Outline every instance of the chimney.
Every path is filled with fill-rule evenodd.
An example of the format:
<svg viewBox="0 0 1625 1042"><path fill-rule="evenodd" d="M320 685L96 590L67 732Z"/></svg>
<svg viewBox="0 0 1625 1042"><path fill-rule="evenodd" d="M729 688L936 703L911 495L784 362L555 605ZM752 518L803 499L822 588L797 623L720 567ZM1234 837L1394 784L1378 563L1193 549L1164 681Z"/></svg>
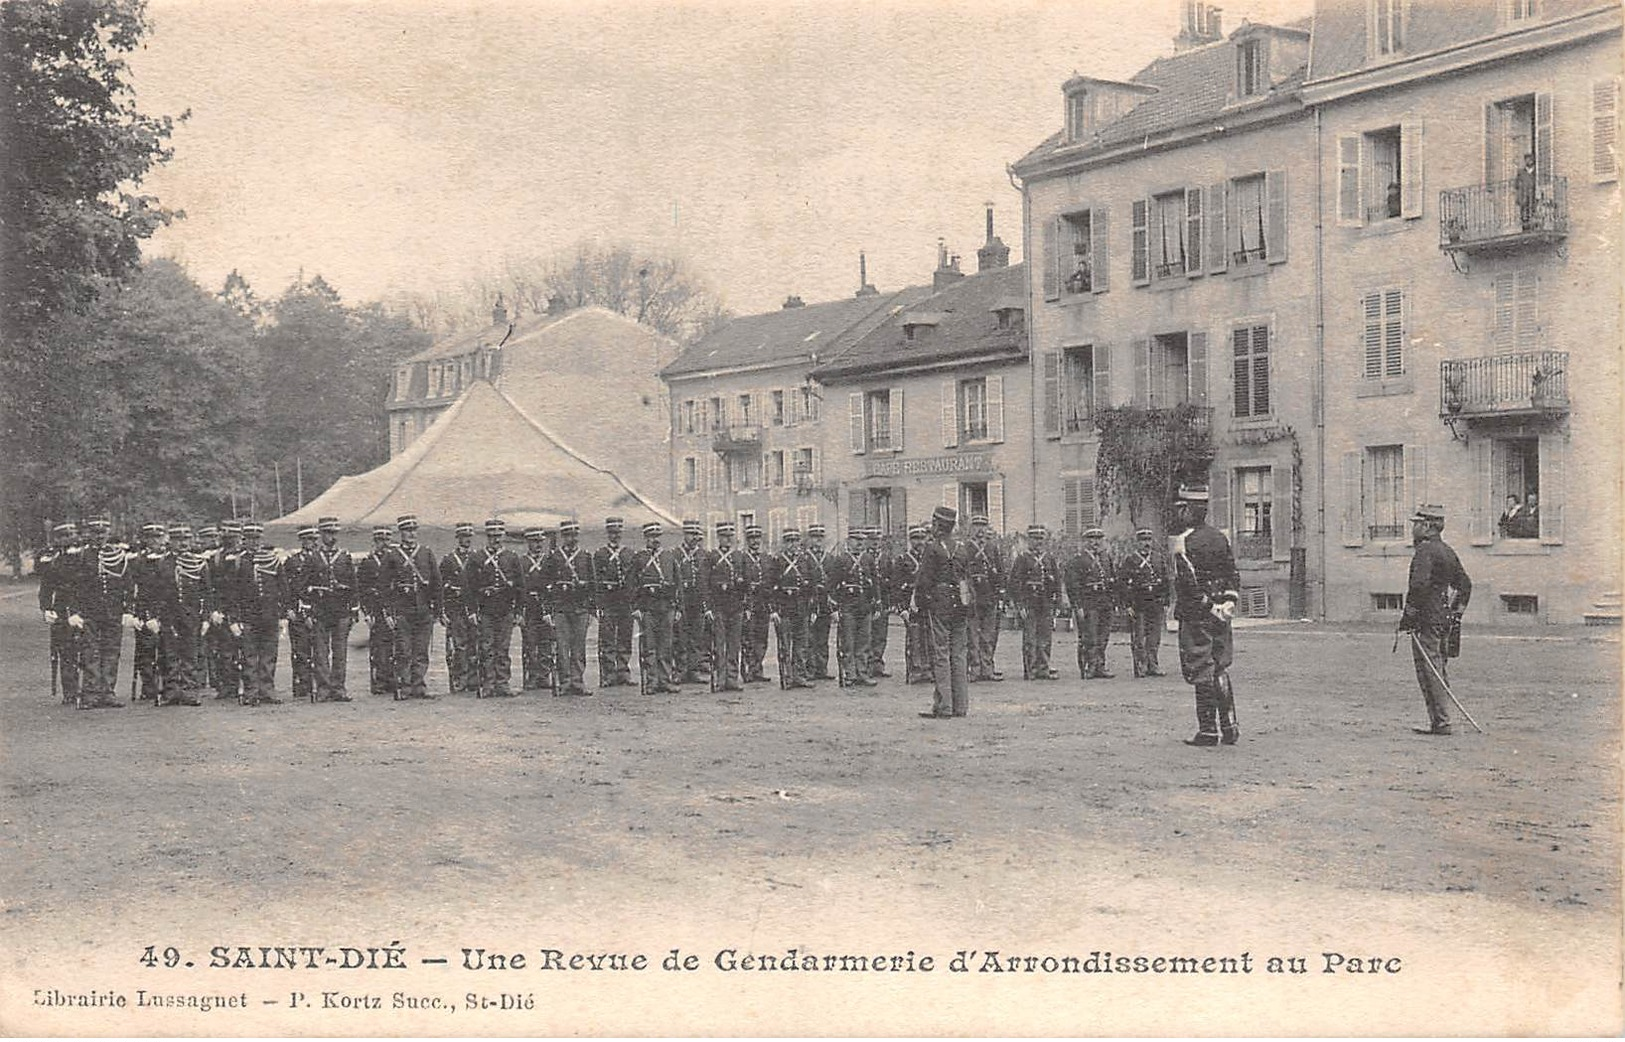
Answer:
<svg viewBox="0 0 1625 1042"><path fill-rule="evenodd" d="M864 252L860 251L860 286L855 295L856 298L862 298L878 296L878 289L867 281L866 258Z"/></svg>
<svg viewBox="0 0 1625 1042"><path fill-rule="evenodd" d="M504 301L503 295L500 292L492 309L492 324L495 326L505 326L508 322L508 313Z"/></svg>
<svg viewBox="0 0 1625 1042"><path fill-rule="evenodd" d="M978 272L988 271L1008 267L1010 250L995 234L993 219L993 205L990 201L986 206L986 242L977 252Z"/></svg>
<svg viewBox="0 0 1625 1042"><path fill-rule="evenodd" d="M933 292L938 292L964 277L960 267L960 259L958 255L950 255L946 247L943 239L939 237L938 244L938 265L933 274Z"/></svg>
<svg viewBox="0 0 1625 1042"><path fill-rule="evenodd" d="M1183 0L1182 24L1180 34L1174 38L1175 52L1180 53L1221 40L1223 36L1221 21L1221 8L1200 0Z"/></svg>
<svg viewBox="0 0 1625 1042"><path fill-rule="evenodd" d="M789 310L787 309L801 308L805 306L804 301L797 295L789 295L781 306L781 309Z"/></svg>

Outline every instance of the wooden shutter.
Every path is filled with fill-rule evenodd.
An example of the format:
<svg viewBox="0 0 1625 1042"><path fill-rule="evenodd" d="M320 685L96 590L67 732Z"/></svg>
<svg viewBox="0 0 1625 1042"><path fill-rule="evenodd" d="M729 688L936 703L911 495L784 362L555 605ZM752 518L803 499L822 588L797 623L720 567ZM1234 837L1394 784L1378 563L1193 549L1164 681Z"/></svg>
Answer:
<svg viewBox="0 0 1625 1042"><path fill-rule="evenodd" d="M1098 505L1096 494L1096 479L1094 475L1086 475L1078 478L1078 487L1079 517L1082 527L1089 527L1097 525L1100 521Z"/></svg>
<svg viewBox="0 0 1625 1042"><path fill-rule="evenodd" d="M1073 477L1062 477L1063 518L1062 527L1065 535L1075 537L1080 534L1080 479Z"/></svg>
<svg viewBox="0 0 1625 1042"><path fill-rule="evenodd" d="M1097 294L1107 292L1110 287L1109 218L1107 207L1100 207L1089 211L1091 235L1091 267L1092 291Z"/></svg>
<svg viewBox="0 0 1625 1042"><path fill-rule="evenodd" d="M1166 263L1165 248L1166 232L1163 212L1156 199L1147 199L1148 261L1148 280L1155 281L1157 277L1157 265Z"/></svg>
<svg viewBox="0 0 1625 1042"><path fill-rule="evenodd" d="M1411 508L1429 502L1428 475L1428 454L1426 445L1404 445L1403 450L1405 500L1398 505L1404 510L1403 516L1408 517Z"/></svg>
<svg viewBox="0 0 1625 1042"><path fill-rule="evenodd" d="M1539 279L1536 269L1523 269L1514 273L1514 344L1517 351L1535 351L1540 349L1539 300Z"/></svg>
<svg viewBox="0 0 1625 1042"><path fill-rule="evenodd" d="M1536 178L1538 184L1550 184L1554 174L1553 164L1554 116L1554 96L1549 92L1536 92L1535 97L1535 112L1534 143Z"/></svg>
<svg viewBox="0 0 1625 1042"><path fill-rule="evenodd" d="M1272 556L1275 561L1290 560L1293 535L1292 527L1293 507L1293 477L1291 464L1277 464L1272 466L1272 485L1271 523L1272 529Z"/></svg>
<svg viewBox="0 0 1625 1042"><path fill-rule="evenodd" d="M907 489L903 487L894 487L891 491L891 503L892 507L891 518L892 529L906 535L908 525L907 500Z"/></svg>
<svg viewBox="0 0 1625 1042"><path fill-rule="evenodd" d="M1230 507L1232 474L1229 469L1222 467L1213 467L1210 482L1209 524L1222 529L1234 544L1234 527L1229 512Z"/></svg>
<svg viewBox="0 0 1625 1042"><path fill-rule="evenodd" d="M995 443L1001 443L1005 440L1004 418L1003 375L994 374L986 377L986 387L985 398L987 415L986 420L989 440Z"/></svg>
<svg viewBox="0 0 1625 1042"><path fill-rule="evenodd" d="M1058 438L1061 434L1061 352L1054 350L1042 352L1043 406L1043 431L1047 438Z"/></svg>
<svg viewBox="0 0 1625 1042"><path fill-rule="evenodd" d="M1492 281L1493 304L1492 313L1492 348L1495 354L1507 354L1514 350L1516 330L1516 272L1505 272L1494 277Z"/></svg>
<svg viewBox="0 0 1625 1042"><path fill-rule="evenodd" d="M989 480L987 487L989 523L995 534L1002 534L1005 528L1004 480Z"/></svg>
<svg viewBox="0 0 1625 1042"><path fill-rule="evenodd" d="M1225 182L1221 181L1209 187L1208 194L1207 264L1209 272L1218 273L1227 270L1229 253L1229 230L1235 226L1235 201Z"/></svg>
<svg viewBox="0 0 1625 1042"><path fill-rule="evenodd" d="M941 408L940 412L942 440L945 447L955 447L958 443L958 417L957 382L952 379L944 379L941 384L940 392L941 398Z"/></svg>
<svg viewBox="0 0 1625 1042"><path fill-rule="evenodd" d="M893 452L901 453L904 449L904 390L900 385L889 390L889 415L891 446Z"/></svg>
<svg viewBox="0 0 1625 1042"><path fill-rule="evenodd" d="M1403 123L1401 129L1400 164L1402 169L1401 200L1401 216L1408 219L1421 217L1423 212L1423 168L1422 123Z"/></svg>
<svg viewBox="0 0 1625 1042"><path fill-rule="evenodd" d="M1287 261L1287 208L1288 204L1286 172L1282 171L1268 171L1265 176L1264 204L1267 209L1267 222L1266 261L1272 265Z"/></svg>
<svg viewBox="0 0 1625 1042"><path fill-rule="evenodd" d="M1493 497L1494 493L1493 466L1494 461L1493 440L1486 438L1475 438L1468 443L1468 450L1473 482L1473 487L1468 510L1468 537L1471 545L1480 546L1490 545L1493 541L1495 525L1499 515Z"/></svg>
<svg viewBox="0 0 1625 1042"><path fill-rule="evenodd" d="M1063 234L1062 224L1064 217L1042 223L1042 256L1043 260L1042 277L1043 300L1048 301L1058 300L1060 295L1060 266L1059 251L1066 238Z"/></svg>
<svg viewBox="0 0 1625 1042"><path fill-rule="evenodd" d="M860 392L849 392L849 446L852 454L861 455L865 453L867 445L864 410L864 394Z"/></svg>
<svg viewBox="0 0 1625 1042"><path fill-rule="evenodd" d="M1192 330L1187 333L1187 345L1188 399L1191 405L1206 406L1208 402L1208 334L1204 331Z"/></svg>
<svg viewBox="0 0 1625 1042"><path fill-rule="evenodd" d="M1134 367L1133 372L1131 394L1131 403L1138 408L1148 408L1150 404L1150 340L1146 338L1131 339L1131 354Z"/></svg>
<svg viewBox="0 0 1625 1042"><path fill-rule="evenodd" d="M1340 135L1337 140L1338 156L1338 185L1337 224L1348 226L1356 226L1363 223L1361 174L1360 165L1361 139L1359 135Z"/></svg>
<svg viewBox="0 0 1625 1042"><path fill-rule="evenodd" d="M810 447L811 463L811 470L813 481L815 486L821 487L822 483L822 464L820 447L816 446Z"/></svg>
<svg viewBox="0 0 1625 1042"><path fill-rule="evenodd" d="M1383 292L1383 376L1390 377L1402 375L1405 371L1404 345L1405 337L1405 302L1403 290L1390 289Z"/></svg>
<svg viewBox="0 0 1625 1042"><path fill-rule="evenodd" d="M1591 170L1593 182L1605 182L1617 179L1619 171L1618 156L1618 120L1620 81L1618 76L1595 81L1592 86L1591 103Z"/></svg>
<svg viewBox="0 0 1625 1042"><path fill-rule="evenodd" d="M1347 547L1358 547L1365 543L1365 530L1363 508L1363 488L1362 477L1364 454L1361 450L1345 451L1342 456L1342 497L1341 528L1342 544Z"/></svg>
<svg viewBox="0 0 1625 1042"><path fill-rule="evenodd" d="M794 427L798 424L799 401L800 396L798 388L788 388L785 392L785 427Z"/></svg>
<svg viewBox="0 0 1625 1042"><path fill-rule="evenodd" d="M1203 188L1199 186L1188 186L1185 190L1187 233L1185 261L1185 273L1192 278L1203 274L1203 255L1205 213L1203 203Z"/></svg>
<svg viewBox="0 0 1625 1042"><path fill-rule="evenodd" d="M1138 286L1148 285L1150 279L1149 256L1149 221L1150 205L1147 199L1135 199L1131 203L1131 284Z"/></svg>
<svg viewBox="0 0 1625 1042"><path fill-rule="evenodd" d="M1099 416L1101 411L1111 406L1110 378L1111 366L1111 347L1109 343L1097 341L1092 348L1093 379L1095 396L1094 407L1095 416Z"/></svg>
<svg viewBox="0 0 1625 1042"><path fill-rule="evenodd" d="M1539 435L1539 509L1540 543L1550 545L1562 544L1565 538L1564 521L1567 438L1559 432Z"/></svg>
<svg viewBox="0 0 1625 1042"><path fill-rule="evenodd" d="M1252 376L1250 362L1250 330L1246 327L1238 327L1232 331L1232 383L1233 417L1245 417L1251 415L1252 396L1251 391Z"/></svg>
<svg viewBox="0 0 1625 1042"><path fill-rule="evenodd" d="M1383 295L1380 291L1363 295L1360 302L1360 312L1362 316L1362 334L1360 347L1362 360L1361 377L1368 379L1380 379L1383 372L1383 319Z"/></svg>

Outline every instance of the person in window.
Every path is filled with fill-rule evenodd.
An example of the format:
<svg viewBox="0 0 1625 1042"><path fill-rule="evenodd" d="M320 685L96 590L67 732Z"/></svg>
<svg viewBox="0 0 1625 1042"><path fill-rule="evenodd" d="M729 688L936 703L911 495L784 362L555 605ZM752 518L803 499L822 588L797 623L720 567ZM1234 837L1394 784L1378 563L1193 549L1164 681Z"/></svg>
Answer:
<svg viewBox="0 0 1625 1042"><path fill-rule="evenodd" d="M1389 219L1401 216L1402 200L1402 191L1400 183L1396 180L1389 183L1386 191L1385 206L1385 214Z"/></svg>
<svg viewBox="0 0 1625 1042"><path fill-rule="evenodd" d="M1520 531L1520 537L1532 539L1540 537L1540 518L1538 498L1538 494L1532 491L1527 494L1525 509Z"/></svg>
<svg viewBox="0 0 1625 1042"><path fill-rule="evenodd" d="M1075 254L1075 266L1074 270L1067 280L1067 290L1072 294L1089 292L1092 288L1092 277L1090 260L1087 253L1080 250Z"/></svg>
<svg viewBox="0 0 1625 1042"><path fill-rule="evenodd" d="M1523 527L1525 515L1525 508L1517 494L1508 494L1503 512L1497 522L1500 535L1504 538L1518 538Z"/></svg>
<svg viewBox="0 0 1625 1042"><path fill-rule="evenodd" d="M1535 224L1536 192L1535 159L1533 153L1525 153L1523 165L1517 172L1514 179L1514 192L1519 212L1521 227L1526 231L1531 229Z"/></svg>

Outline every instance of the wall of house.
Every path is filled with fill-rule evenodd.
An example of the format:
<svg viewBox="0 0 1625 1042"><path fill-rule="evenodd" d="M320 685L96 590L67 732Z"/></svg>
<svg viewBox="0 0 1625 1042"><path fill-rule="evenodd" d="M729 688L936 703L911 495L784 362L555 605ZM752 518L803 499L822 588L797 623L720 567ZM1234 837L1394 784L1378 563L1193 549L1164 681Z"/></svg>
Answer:
<svg viewBox="0 0 1625 1042"><path fill-rule="evenodd" d="M1476 584L1469 617L1481 621L1577 622L1601 594L1619 590L1620 473L1619 181L1593 178L1592 88L1620 75L1618 32L1595 41L1424 80L1324 106L1319 154L1325 175L1319 203L1325 216L1327 495L1327 614L1336 620L1397 618L1397 594L1404 593L1410 556L1408 513L1418 501L1441 504L1449 514L1445 534ZM1539 96L1542 115L1550 105L1550 144L1540 141L1541 158L1566 185L1568 229L1554 241L1524 241L1499 252L1452 256L1441 250L1441 192L1486 184L1487 106L1522 95ZM1403 127L1406 178L1421 177L1403 218L1370 220L1339 209L1343 173L1365 135L1390 125ZM1368 375L1364 335L1368 294L1398 289L1403 303L1402 359L1383 356L1384 374ZM1445 423L1441 362L1481 358L1498 374L1462 393L1490 399L1491 415ZM1496 530L1505 492L1518 482L1517 469L1536 471L1542 518L1535 538L1509 538ZM1530 388L1535 370L1555 360L1569 403L1538 415ZM1373 448L1402 445L1402 472L1386 471ZM1502 195L1510 232L1522 230L1515 200ZM1398 501L1398 527L1383 529L1390 501ZM1485 402L1467 401L1467 415Z"/></svg>

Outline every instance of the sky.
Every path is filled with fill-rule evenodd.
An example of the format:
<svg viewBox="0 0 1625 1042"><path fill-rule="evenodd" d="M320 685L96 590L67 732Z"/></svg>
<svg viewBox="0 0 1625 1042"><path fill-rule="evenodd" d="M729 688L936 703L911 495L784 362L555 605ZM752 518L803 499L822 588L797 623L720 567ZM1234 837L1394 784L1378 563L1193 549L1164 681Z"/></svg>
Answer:
<svg viewBox="0 0 1625 1042"><path fill-rule="evenodd" d="M321 275L351 302L459 287L518 257L550 256L586 239L678 255L738 314L772 310L790 293L811 302L849 296L858 286L858 251L867 253L869 280L883 291L930 280L939 238L973 270L989 201L1001 236L1021 259L1020 198L1005 169L1061 126L1061 82L1074 73L1123 79L1170 49L1179 24L1179 0L892 0L796 2L562 2L387 0L365 4L332 0L149 0L150 37L129 62L138 105L149 114L192 114L174 133L175 159L149 176L143 188L188 215L150 240L147 255L176 257L208 288L238 268L262 298L278 294L300 274ZM1229 0L1223 27L1307 16L1312 0Z"/></svg>

